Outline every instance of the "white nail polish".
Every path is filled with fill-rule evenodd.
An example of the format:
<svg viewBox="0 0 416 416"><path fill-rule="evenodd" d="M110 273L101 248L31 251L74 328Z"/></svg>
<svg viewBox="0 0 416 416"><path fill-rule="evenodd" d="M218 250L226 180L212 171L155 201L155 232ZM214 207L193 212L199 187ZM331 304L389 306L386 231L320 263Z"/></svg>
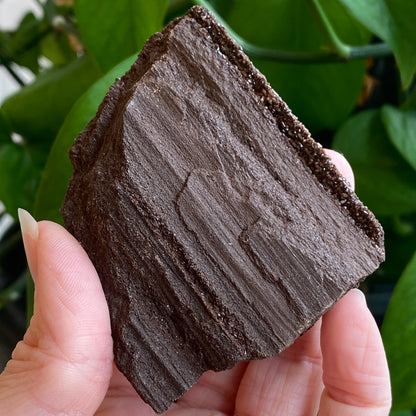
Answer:
<svg viewBox="0 0 416 416"><path fill-rule="evenodd" d="M37 221L33 218L29 212L23 209L19 208L18 209L18 215L21 228L22 234L30 236L33 240L37 240L39 233L38 225Z"/></svg>

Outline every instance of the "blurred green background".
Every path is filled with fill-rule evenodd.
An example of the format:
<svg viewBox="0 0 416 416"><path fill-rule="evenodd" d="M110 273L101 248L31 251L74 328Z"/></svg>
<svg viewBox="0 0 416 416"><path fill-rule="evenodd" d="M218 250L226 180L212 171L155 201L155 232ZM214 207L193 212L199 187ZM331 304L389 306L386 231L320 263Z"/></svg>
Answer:
<svg viewBox="0 0 416 416"><path fill-rule="evenodd" d="M411 415L416 406L416 51L416 2L412 0L218 0L205 1L159 0L33 0L39 13L27 12L15 27L0 31L0 76L9 78L19 89L0 103L0 265L0 369L4 365L15 343L24 333L27 307L30 313L33 290L26 267L19 228L16 222L17 208L22 207L33 213L37 219L49 219L62 222L59 210L72 171L67 152L74 139L92 117L112 82L129 68L148 37L195 4L206 5L223 22L280 95L321 144L344 153L355 171L357 196L377 215L385 230L387 260L363 285L369 305L380 326L388 357L392 381L394 415ZM29 74L32 80L28 83L22 74Z"/></svg>

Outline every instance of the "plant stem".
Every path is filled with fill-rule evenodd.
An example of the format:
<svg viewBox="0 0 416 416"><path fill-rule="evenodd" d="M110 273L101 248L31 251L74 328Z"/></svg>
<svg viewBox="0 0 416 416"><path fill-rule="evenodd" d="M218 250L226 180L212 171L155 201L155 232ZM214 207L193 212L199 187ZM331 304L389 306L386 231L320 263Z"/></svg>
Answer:
<svg viewBox="0 0 416 416"><path fill-rule="evenodd" d="M11 66L9 61L5 60L4 58L0 57L0 65L3 65L9 73L16 81L20 86L24 86L25 84L23 80L20 77L14 70Z"/></svg>
<svg viewBox="0 0 416 416"><path fill-rule="evenodd" d="M315 10L319 17L319 21L322 26L323 27L328 39L331 43L337 55L342 58L349 59L351 55L351 47L343 43L335 31L326 14L319 1L320 0L310 0Z"/></svg>
<svg viewBox="0 0 416 416"><path fill-rule="evenodd" d="M314 4L333 47L334 51L312 52L296 52L259 47L250 43L241 37L229 27L227 23L221 18L207 1L203 0L193 0L194 3L209 9L219 23L225 27L228 33L243 49L249 56L265 60L288 63L339 63L346 62L351 60L364 59L371 57L391 56L392 52L386 43L381 43L359 46L352 46L344 44L338 37L330 24L328 19L317 0L311 0Z"/></svg>
<svg viewBox="0 0 416 416"><path fill-rule="evenodd" d="M367 45L359 46L350 46L350 53L349 60L360 59L364 59L372 57L374 58L393 55L393 53L390 47L386 43L380 42L382 43L376 43Z"/></svg>

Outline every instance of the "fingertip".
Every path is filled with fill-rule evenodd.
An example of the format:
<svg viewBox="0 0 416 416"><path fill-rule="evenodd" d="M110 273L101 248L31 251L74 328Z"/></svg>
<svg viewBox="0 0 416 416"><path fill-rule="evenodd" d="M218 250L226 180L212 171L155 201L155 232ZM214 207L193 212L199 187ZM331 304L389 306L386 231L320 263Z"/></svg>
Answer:
<svg viewBox="0 0 416 416"><path fill-rule="evenodd" d="M25 237L25 236L29 236L32 240L36 241L38 237L39 233L38 223L37 222L32 216L29 212L21 208L18 208L18 216L21 228L22 235Z"/></svg>
<svg viewBox="0 0 416 416"><path fill-rule="evenodd" d="M350 164L345 157L345 156L338 152L331 149L324 149L325 152L339 171L344 178L346 179L350 186L354 191L355 185L354 174Z"/></svg>
<svg viewBox="0 0 416 416"><path fill-rule="evenodd" d="M39 229L38 222L33 218L29 212L23 209L19 208L18 211L18 215L21 231L24 247L28 265L33 279L36 280L36 263L37 265L36 256L37 258L36 251L37 243L39 235Z"/></svg>
<svg viewBox="0 0 416 416"><path fill-rule="evenodd" d="M98 276L86 253L78 242L60 225L47 221L36 222L26 211L19 210L19 214L25 246L32 273L35 278L35 294L34 315L22 342L18 343L8 364L0 379L0 401L6 404L6 413L11 408L11 414L44 413L53 414L94 414L101 403L107 391L112 372L112 364L113 360L111 330L108 309Z"/></svg>
<svg viewBox="0 0 416 416"><path fill-rule="evenodd" d="M111 362L112 354L112 344L109 312L99 277L87 254L77 240L66 230L61 225L48 221L40 221L35 255L36 267L34 313L29 332L31 339L38 340L44 336L53 342L43 342L43 349L54 351L52 355L62 355L62 359L77 362L85 360L90 360L90 356L101 362ZM97 339L101 340L101 344L97 346Z"/></svg>
<svg viewBox="0 0 416 416"><path fill-rule="evenodd" d="M44 266L46 274L51 274L46 271L52 267L59 271L59 276L65 278L64 281L74 280L74 283L92 285L97 289L97 285L99 281L97 273L87 254L79 242L62 226L56 223L45 220L39 222L38 253L43 259L42 265Z"/></svg>
<svg viewBox="0 0 416 416"><path fill-rule="evenodd" d="M87 254L77 240L63 227L56 223L48 221L39 221L39 235L37 243L37 272L40 277L36 283L38 295L35 303L48 303L50 307L55 306L61 310L63 304L65 309L72 311L74 317L84 317L85 325L92 317L97 324L106 327L109 320L107 306L99 277Z"/></svg>
<svg viewBox="0 0 416 416"><path fill-rule="evenodd" d="M350 292L356 296L361 300L364 305L367 305L367 302L365 294L358 288L353 288Z"/></svg>
<svg viewBox="0 0 416 416"><path fill-rule="evenodd" d="M390 407L391 400L390 381L386 357L380 333L373 317L366 304L364 293L358 290L350 290L323 318L321 337L321 345L323 356L323 379L326 393L322 398L323 402L331 401L331 408L339 405L339 414L342 414L341 408L345 407L377 409L375 413L385 411ZM352 414L362 414L357 412Z"/></svg>

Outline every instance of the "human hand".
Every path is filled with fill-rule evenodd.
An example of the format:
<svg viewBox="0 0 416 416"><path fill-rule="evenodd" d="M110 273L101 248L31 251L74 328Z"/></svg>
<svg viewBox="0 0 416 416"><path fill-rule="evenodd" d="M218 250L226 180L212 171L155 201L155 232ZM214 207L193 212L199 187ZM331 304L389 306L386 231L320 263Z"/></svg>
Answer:
<svg viewBox="0 0 416 416"><path fill-rule="evenodd" d="M112 342L108 309L98 276L88 257L76 240L59 225L45 221L37 223L23 211L21 221L27 258L35 283L35 311L23 341L16 346L11 359L0 378L0 408L5 415L103 415L127 415L154 416L152 409L143 402L124 377L112 364ZM224 416L309 415L364 416L388 416L391 400L389 375L384 350L379 332L361 292L352 290L286 351L270 359L239 364L234 369L217 373L209 371L180 399L166 412L165 416ZM330 151L328 153L349 182L354 184L350 167L341 156Z"/></svg>

